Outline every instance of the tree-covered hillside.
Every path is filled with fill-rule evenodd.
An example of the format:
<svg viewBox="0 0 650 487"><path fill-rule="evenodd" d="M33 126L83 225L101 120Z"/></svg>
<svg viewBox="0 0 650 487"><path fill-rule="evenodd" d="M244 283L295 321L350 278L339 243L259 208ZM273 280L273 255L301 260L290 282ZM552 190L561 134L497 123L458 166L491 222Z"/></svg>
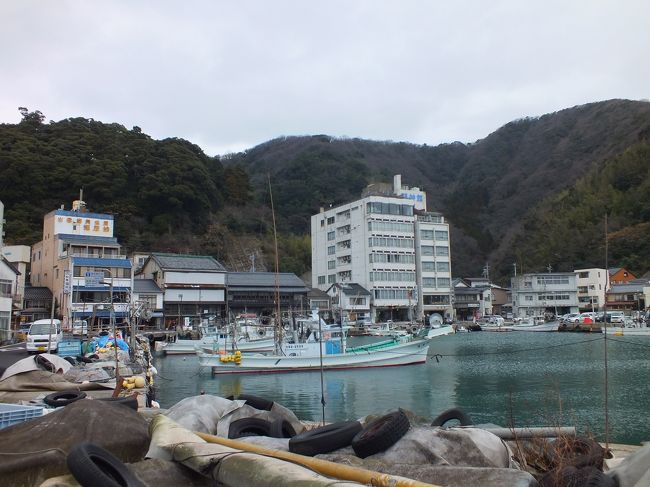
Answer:
<svg viewBox="0 0 650 487"><path fill-rule="evenodd" d="M139 129L79 118L46 123L41 112L22 109L21 123L0 125L0 199L5 203L6 242L31 245L41 238L42 215L78 198L80 188L91 211L115 213L117 235L126 250L210 253L232 270L274 269L274 249L270 191L273 196L277 226L281 270L302 274L310 269L309 219L319 208L354 200L369 182L390 182L394 174L401 174L403 183L427 190L429 209L444 213L451 225L453 276L477 275L488 261L494 276L505 280L515 262L533 272L552 264L553 268L603 265L599 222L608 210L612 235L612 265L626 265L637 273L647 270L649 260L644 235L650 224L647 145L650 134L650 103L613 100L566 109L552 114L510 122L478 142L465 144L458 142L434 146L335 138L324 135L277 138L239 154L210 158L196 145L181 139L154 140Z"/></svg>

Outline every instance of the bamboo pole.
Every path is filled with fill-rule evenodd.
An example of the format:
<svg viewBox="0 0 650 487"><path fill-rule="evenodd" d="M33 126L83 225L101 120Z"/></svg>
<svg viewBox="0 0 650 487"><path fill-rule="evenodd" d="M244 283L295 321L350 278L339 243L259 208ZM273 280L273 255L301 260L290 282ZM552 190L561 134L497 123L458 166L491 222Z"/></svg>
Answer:
<svg viewBox="0 0 650 487"><path fill-rule="evenodd" d="M207 434L199 432L194 433L209 443L214 443L231 448L260 454L302 465L323 475L341 480L348 480L370 485L374 487L438 487L433 484L426 483L402 477L349 466L297 454L265 448L260 446Z"/></svg>

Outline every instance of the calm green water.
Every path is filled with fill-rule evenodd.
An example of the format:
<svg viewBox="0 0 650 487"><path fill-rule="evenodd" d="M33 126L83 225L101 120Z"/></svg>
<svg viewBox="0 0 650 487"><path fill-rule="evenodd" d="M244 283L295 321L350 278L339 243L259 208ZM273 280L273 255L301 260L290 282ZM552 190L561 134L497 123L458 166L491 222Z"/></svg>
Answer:
<svg viewBox="0 0 650 487"><path fill-rule="evenodd" d="M604 343L603 336L592 334L511 332L507 333L479 332L453 335L434 339L429 350L430 360L424 365L341 371L325 371L326 421L352 419L401 407L431 419L447 408L459 407L466 411L476 423L494 423L506 426L576 425L580 430L604 440L605 408L605 390ZM195 356L158 357L156 364L160 375L157 382L157 398L162 407L169 407L183 398L204 392L223 396L242 393L258 395L278 402L293 410L303 420L321 420L321 386L319 373L300 373L211 377L209 370L201 370ZM615 337L607 339L609 424L610 442L637 444L650 438L649 402L650 398L650 340L644 337Z"/></svg>

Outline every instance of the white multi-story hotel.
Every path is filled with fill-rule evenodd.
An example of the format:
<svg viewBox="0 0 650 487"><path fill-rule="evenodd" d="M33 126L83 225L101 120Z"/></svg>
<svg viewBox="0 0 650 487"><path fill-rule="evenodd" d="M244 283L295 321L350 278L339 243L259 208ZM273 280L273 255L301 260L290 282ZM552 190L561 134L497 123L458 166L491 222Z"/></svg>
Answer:
<svg viewBox="0 0 650 487"><path fill-rule="evenodd" d="M312 257L312 287L325 291L337 283L356 283L371 293L370 316L346 317L351 320L369 318L375 321L425 319L432 315L442 317L451 316L451 263L449 227L441 213L426 212L426 193L420 189L401 186L401 175L396 175L392 184L378 184L367 186L359 200L319 212L311 217Z"/></svg>

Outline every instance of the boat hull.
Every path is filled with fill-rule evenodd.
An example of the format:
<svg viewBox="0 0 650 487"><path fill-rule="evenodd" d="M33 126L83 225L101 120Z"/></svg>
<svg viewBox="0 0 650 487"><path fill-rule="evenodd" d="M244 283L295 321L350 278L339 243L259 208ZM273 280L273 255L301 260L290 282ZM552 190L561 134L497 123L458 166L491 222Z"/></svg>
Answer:
<svg viewBox="0 0 650 487"><path fill-rule="evenodd" d="M322 367L326 370L340 370L358 368L365 368L412 365L426 362L430 339L424 339L394 345L379 349L362 350L322 356ZM321 355L295 356L257 355L243 356L239 365L232 362L221 362L220 356L197 352L200 365L212 368L214 374L272 373L308 371L318 371L321 367Z"/></svg>

